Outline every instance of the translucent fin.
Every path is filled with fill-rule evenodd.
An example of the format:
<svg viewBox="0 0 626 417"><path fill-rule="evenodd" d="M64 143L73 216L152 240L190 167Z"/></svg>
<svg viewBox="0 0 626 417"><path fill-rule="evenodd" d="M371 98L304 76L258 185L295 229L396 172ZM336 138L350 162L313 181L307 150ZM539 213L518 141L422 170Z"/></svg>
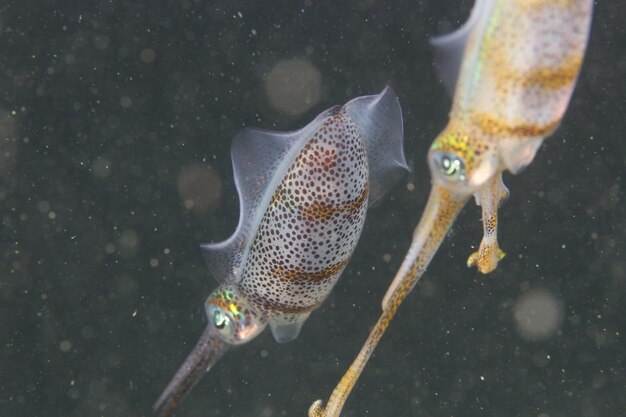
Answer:
<svg viewBox="0 0 626 417"><path fill-rule="evenodd" d="M375 202L394 186L408 170L403 149L403 126L402 113L398 98L392 88L386 87L380 94L360 97L353 99L345 105L346 112L359 129L363 137L368 159L370 187L369 200L370 204Z"/></svg>
<svg viewBox="0 0 626 417"><path fill-rule="evenodd" d="M470 36L483 16L490 10L494 0L475 0L475 2L468 20L457 30L449 34L433 37L429 40L435 49L435 66L440 79L450 96L454 95L456 83L459 75L465 49Z"/></svg>
<svg viewBox="0 0 626 417"><path fill-rule="evenodd" d="M304 317L294 322L285 322L281 320L271 321L269 322L272 334L275 340L280 343L286 343L291 341L297 338L301 330L303 325L308 317L308 313Z"/></svg>
<svg viewBox="0 0 626 417"><path fill-rule="evenodd" d="M521 140L517 138L507 139L500 140L499 148L500 156L508 170L514 174L517 174L523 170L526 166L530 164L535 157L536 153L543 141L543 138L530 138Z"/></svg>
<svg viewBox="0 0 626 417"><path fill-rule="evenodd" d="M215 244L202 244L201 247L203 256L209 269L217 281L223 284L230 284L235 282L238 272L237 267L241 260L240 256L244 251L240 248L245 247L246 239L236 233L229 240ZM240 219L243 216L240 209Z"/></svg>
<svg viewBox="0 0 626 417"><path fill-rule="evenodd" d="M235 233L228 240L215 244L205 244L201 246L206 263L218 282L225 284L237 283L242 260L245 255L249 239L254 234L278 183L300 149L323 122L337 107L324 111L314 120L301 130L289 132L279 132L257 129L244 129L234 137L231 149L234 177L240 204L240 219Z"/></svg>

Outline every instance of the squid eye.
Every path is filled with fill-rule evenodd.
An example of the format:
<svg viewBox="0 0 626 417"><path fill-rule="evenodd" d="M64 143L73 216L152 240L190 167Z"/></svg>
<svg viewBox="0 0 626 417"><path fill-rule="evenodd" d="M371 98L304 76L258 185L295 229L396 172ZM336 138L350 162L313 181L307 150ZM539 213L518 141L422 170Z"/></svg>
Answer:
<svg viewBox="0 0 626 417"><path fill-rule="evenodd" d="M446 152L437 152L433 157L436 165L440 173L449 181L453 182L464 181L466 177L466 169L462 159L455 154Z"/></svg>
<svg viewBox="0 0 626 417"><path fill-rule="evenodd" d="M215 309L212 316L213 324L222 337L227 338L232 337L233 333L232 319L228 314L223 311L219 309Z"/></svg>
<svg viewBox="0 0 626 417"><path fill-rule="evenodd" d="M205 302L205 311L208 323L212 332L225 342L231 345L237 345L242 344L250 340L260 333L265 327L267 323L265 317L255 311L242 294L238 294L233 288L224 286L214 290Z"/></svg>

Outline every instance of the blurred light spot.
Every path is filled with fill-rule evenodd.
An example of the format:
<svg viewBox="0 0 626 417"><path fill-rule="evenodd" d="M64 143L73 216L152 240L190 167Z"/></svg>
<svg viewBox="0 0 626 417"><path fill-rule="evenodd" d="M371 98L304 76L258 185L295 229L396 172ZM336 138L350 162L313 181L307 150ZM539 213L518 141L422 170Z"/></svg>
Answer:
<svg viewBox="0 0 626 417"><path fill-rule="evenodd" d="M303 113L318 103L320 98L321 86L321 77L319 72L310 62L300 59L281 60L274 66L266 77L265 82L265 87L270 103L275 110L286 115L295 116Z"/></svg>
<svg viewBox="0 0 626 417"><path fill-rule="evenodd" d="M116 246L112 243L107 243L105 247L105 251L107 254L111 254L115 252L116 250Z"/></svg>
<svg viewBox="0 0 626 417"><path fill-rule="evenodd" d="M607 382L607 376L601 373L594 375L592 382L592 387L595 389L600 389L606 386Z"/></svg>
<svg viewBox="0 0 626 417"><path fill-rule="evenodd" d="M125 274L121 274L114 277L114 289L117 295L122 296L129 296L134 293L137 288L137 282L130 276Z"/></svg>
<svg viewBox="0 0 626 417"><path fill-rule="evenodd" d="M210 166L201 164L194 164L182 168L179 174L177 183L179 195L186 209L198 214L209 214L213 212L221 202L222 188L220 177Z"/></svg>
<svg viewBox="0 0 626 417"><path fill-rule="evenodd" d="M37 203L37 207L40 213L47 213L50 209L50 204L48 201L42 200Z"/></svg>
<svg viewBox="0 0 626 417"><path fill-rule="evenodd" d="M124 255L131 256L135 253L139 244L139 238L137 234L134 230L130 229L125 229L121 234L119 238L117 243L121 253Z"/></svg>
<svg viewBox="0 0 626 417"><path fill-rule="evenodd" d="M92 161L91 166L91 171L94 176L98 178L105 178L109 176L111 171L111 164L109 160L103 157L97 157Z"/></svg>
<svg viewBox="0 0 626 417"><path fill-rule="evenodd" d="M53 220L56 219L56 213L54 211L50 211L48 214L49 219Z"/></svg>
<svg viewBox="0 0 626 417"><path fill-rule="evenodd" d="M90 339L93 337L94 333L94 331L92 327L88 326L84 326L81 330L81 336L85 339Z"/></svg>
<svg viewBox="0 0 626 417"><path fill-rule="evenodd" d="M18 139L16 136L16 127L15 118L10 113L0 110L0 176L8 174L15 164L16 160L18 144Z"/></svg>
<svg viewBox="0 0 626 417"><path fill-rule="evenodd" d="M147 48L142 50L140 54L140 58L143 63L150 64L154 62L156 55L155 51L151 48Z"/></svg>
<svg viewBox="0 0 626 417"><path fill-rule="evenodd" d="M540 351L534 354L532 358L532 361L536 367L542 368L548 365L550 360L550 356L545 353L546 352Z"/></svg>
<svg viewBox="0 0 626 417"><path fill-rule="evenodd" d="M132 100L131 98L127 96L123 96L120 100L120 103L123 108L127 108L131 106L132 102Z"/></svg>
<svg viewBox="0 0 626 417"><path fill-rule="evenodd" d="M72 345L71 341L67 340L63 340L60 344L60 350L63 352L68 352L71 350L72 346Z"/></svg>
<svg viewBox="0 0 626 417"><path fill-rule="evenodd" d="M594 324L591 324L585 328L585 332L590 339L594 339L597 346L602 346L606 341L606 335L604 330L600 330L600 328ZM602 317L600 316L596 318L600 319Z"/></svg>
<svg viewBox="0 0 626 417"><path fill-rule="evenodd" d="M158 267L159 263L159 260L155 258L151 258L150 261L150 266L154 268L154 267Z"/></svg>
<svg viewBox="0 0 626 417"><path fill-rule="evenodd" d="M108 48L110 43L109 39L107 36L103 35L96 35L94 39L94 44L96 48L100 50L104 50Z"/></svg>
<svg viewBox="0 0 626 417"><path fill-rule="evenodd" d="M74 400L78 399L80 396L80 392L77 387L73 387L68 390L68 397Z"/></svg>
<svg viewBox="0 0 626 417"><path fill-rule="evenodd" d="M425 280L421 283L420 296L424 298L431 298L435 295L438 290L438 286L433 281L426 279L428 280Z"/></svg>
<svg viewBox="0 0 626 417"><path fill-rule="evenodd" d="M515 320L518 332L523 339L531 341L538 341L546 339L552 336L561 324L563 314L562 302L556 297L546 290L540 289L538 290L532 290L522 295L516 302L513 308Z"/></svg>

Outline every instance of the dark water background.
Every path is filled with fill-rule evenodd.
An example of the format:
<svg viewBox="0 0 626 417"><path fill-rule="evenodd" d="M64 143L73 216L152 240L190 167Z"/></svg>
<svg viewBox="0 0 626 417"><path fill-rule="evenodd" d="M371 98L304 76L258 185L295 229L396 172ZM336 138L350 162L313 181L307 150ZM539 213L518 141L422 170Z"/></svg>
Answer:
<svg viewBox="0 0 626 417"><path fill-rule="evenodd" d="M249 344L229 352L184 403L178 416L304 417L311 400L327 396L362 343L380 311L380 300L406 249L430 189L425 152L446 121L450 102L434 74L428 35L449 31L466 18L472 2L436 1L191 1L151 2L1 1L0 9L0 416L150 416L152 404L206 326L202 303L216 283L203 263L198 244L228 238L237 224L238 209L229 154L230 139L244 125L286 130L303 126L323 109L392 84L404 110L407 158L414 170L377 209L371 211L358 249L333 294L309 320L297 341L279 346L267 332ZM343 417L439 416L616 417L626 415L626 285L624 179L626 160L624 101L626 94L626 3L615 0L598 2L587 59L563 126L543 145L532 165L522 175L504 177L513 195L501 211L500 242L508 256L489 277L465 268L465 259L481 236L480 211L473 204L466 207L417 290L406 301L347 404ZM528 300L539 300L557 328L539 341L520 331L520 311ZM293 58L290 76L310 88L280 97L280 88L270 88L272 69ZM270 95L287 106L280 113Z"/></svg>

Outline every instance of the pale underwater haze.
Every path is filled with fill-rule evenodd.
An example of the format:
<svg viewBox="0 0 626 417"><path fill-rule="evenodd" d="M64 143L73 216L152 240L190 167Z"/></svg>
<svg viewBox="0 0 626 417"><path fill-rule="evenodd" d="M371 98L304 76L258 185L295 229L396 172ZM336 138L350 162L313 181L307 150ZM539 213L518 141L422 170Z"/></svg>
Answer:
<svg viewBox="0 0 626 417"><path fill-rule="evenodd" d="M224 240L236 229L239 212L230 156L231 140L244 126L286 131L301 128L325 108L393 86L403 109L406 157L413 170L367 214L364 232L349 265L326 302L310 316L296 341L278 345L267 331L243 347L231 349L182 403L175 416L230 417L304 417L312 400L327 397L361 346L380 311L381 300L404 255L430 190L426 153L446 123L451 102L435 73L429 36L451 32L468 17L472 1L275 1L139 1L131 2L5 2L0 5L0 403L0 417L80 417L153 416L152 406L207 324L203 304L217 282L204 263L199 244ZM499 244L508 255L486 277L465 265L481 236L480 209L471 203L460 216L413 293L407 298L343 409L343 417L501 417L614 417L626 414L626 275L625 142L626 4L613 0L595 4L590 42L575 92L560 128L542 144L532 164L518 175L504 174L511 196L499 211Z"/></svg>

